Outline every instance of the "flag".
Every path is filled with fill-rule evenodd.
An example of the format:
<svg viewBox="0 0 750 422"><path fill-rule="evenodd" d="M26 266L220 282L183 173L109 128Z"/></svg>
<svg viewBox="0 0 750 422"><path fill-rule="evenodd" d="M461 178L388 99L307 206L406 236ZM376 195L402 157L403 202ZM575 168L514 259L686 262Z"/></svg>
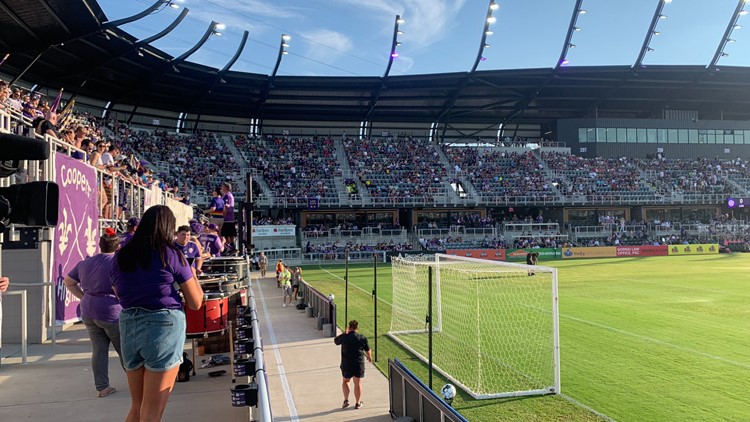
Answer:
<svg viewBox="0 0 750 422"><path fill-rule="evenodd" d="M75 100L73 99L68 102L61 112L58 117L58 128L61 130L65 129L68 124L72 119L73 115L73 111L75 104Z"/></svg>
<svg viewBox="0 0 750 422"><path fill-rule="evenodd" d="M50 107L50 112L52 113L56 113L59 107L62 97L63 92L64 88L61 88L57 96Z"/></svg>

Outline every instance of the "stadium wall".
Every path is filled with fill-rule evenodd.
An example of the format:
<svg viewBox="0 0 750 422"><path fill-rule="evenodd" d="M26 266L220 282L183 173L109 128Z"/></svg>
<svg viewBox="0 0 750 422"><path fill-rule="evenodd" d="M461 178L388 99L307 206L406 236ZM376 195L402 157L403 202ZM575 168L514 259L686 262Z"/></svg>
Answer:
<svg viewBox="0 0 750 422"><path fill-rule="evenodd" d="M544 260L604 258L619 258L665 256L696 255L717 254L721 249L718 244L682 244L678 245L653 245L585 247L549 248L499 249L449 249L444 252L450 255L500 261L525 261L527 253L534 252L539 252L539 260Z"/></svg>
<svg viewBox="0 0 750 422"><path fill-rule="evenodd" d="M661 153L670 158L718 157L727 159L740 157L746 159L750 157L750 122L744 121L712 120L681 120L647 119L583 118L581 119L562 119L557 122L557 139L565 142L570 147L573 154L589 158L599 156L607 158L615 158L625 156L643 158ZM728 143L711 143L704 140L693 140L682 143L645 142L596 142L590 139L585 142L580 142L579 131L583 128L668 129L744 131L744 144Z"/></svg>

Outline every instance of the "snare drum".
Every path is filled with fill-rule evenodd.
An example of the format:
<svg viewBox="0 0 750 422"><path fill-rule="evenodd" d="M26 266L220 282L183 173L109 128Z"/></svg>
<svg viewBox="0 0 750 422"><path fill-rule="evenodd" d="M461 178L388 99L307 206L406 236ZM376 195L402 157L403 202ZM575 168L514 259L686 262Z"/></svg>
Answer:
<svg viewBox="0 0 750 422"><path fill-rule="evenodd" d="M202 267L203 272L207 274L234 274L241 280L245 279L248 274L248 265L246 259L241 257L216 257L204 261Z"/></svg>
<svg viewBox="0 0 750 422"><path fill-rule="evenodd" d="M221 292L206 292L204 295L204 301L202 305L199 309L194 311L185 306L186 320L186 335L191 336L202 335L205 337L212 333L223 332L226 328L229 308L228 301L228 297Z"/></svg>

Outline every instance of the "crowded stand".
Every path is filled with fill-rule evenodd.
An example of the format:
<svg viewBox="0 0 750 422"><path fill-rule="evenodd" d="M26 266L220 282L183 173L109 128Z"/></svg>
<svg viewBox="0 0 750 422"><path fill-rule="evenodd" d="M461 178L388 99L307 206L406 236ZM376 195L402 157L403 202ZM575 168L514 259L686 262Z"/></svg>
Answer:
<svg viewBox="0 0 750 422"><path fill-rule="evenodd" d="M374 202L381 203L408 198L419 198L430 202L438 196L444 196L446 189L444 184L447 174L446 170L440 162L437 152L430 141L417 138L353 139L348 137L343 143L352 170L366 188Z"/></svg>
<svg viewBox="0 0 750 422"><path fill-rule="evenodd" d="M565 196L576 196L583 195L589 200L611 200L639 194L652 197L653 191L643 182L637 160L625 158L614 159L596 158L585 158L573 155L556 152L542 152L542 158L559 179L558 190Z"/></svg>
<svg viewBox="0 0 750 422"><path fill-rule="evenodd" d="M552 181L547 180L543 167L533 152L520 153L515 151L509 152L502 148L444 147L444 152L455 169L457 174L466 175L484 200L496 202L501 201L507 201L511 198L528 197L550 201L554 199L556 195Z"/></svg>
<svg viewBox="0 0 750 422"><path fill-rule="evenodd" d="M275 198L315 198L331 201L338 200L338 194L334 188L334 176L341 176L341 168L336 159L334 141L329 137L293 138L285 136L247 137L243 135L235 138L234 142L244 159L260 171Z"/></svg>

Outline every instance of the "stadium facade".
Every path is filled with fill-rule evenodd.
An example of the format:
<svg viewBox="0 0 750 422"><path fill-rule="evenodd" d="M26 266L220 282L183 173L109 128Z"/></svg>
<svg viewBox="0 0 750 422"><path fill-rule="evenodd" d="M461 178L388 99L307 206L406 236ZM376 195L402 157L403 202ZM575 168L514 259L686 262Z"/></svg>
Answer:
<svg viewBox="0 0 750 422"><path fill-rule="evenodd" d="M59 1L31 2L8 0L0 17L0 48L11 53L0 72L29 86L65 87L65 99L76 98L78 111L116 118L135 127L190 133L201 130L232 134L247 134L293 137L388 137L403 133L441 145L494 144L515 153L539 147L535 154L553 151L584 157L621 158L750 159L750 68L718 66L615 66L501 70L441 74L376 77L311 77L250 74L229 70L233 60L220 70L186 61L205 39L179 57L171 56L148 43L172 31L172 25L148 40L138 40L118 27L128 19L112 22L94 1ZM452 214L479 209L483 215L542 214L548 219L571 224L579 214L589 219L605 213L637 220L658 216L688 219L690 215L716 215L726 212L726 197L750 197L749 187L741 177L728 183L726 190L715 194L663 195L654 190L650 195L486 195L465 176L458 177L463 192L449 190L438 200L378 201L339 196L340 200L316 201L313 211L306 199L279 200L270 193L256 202L256 209L267 209L276 216L283 209L294 209L295 222L303 225L309 215L350 213L356 208L357 219L367 224L371 214L387 214L408 227L419 222L421 213L449 219ZM521 138L525 144L511 144Z"/></svg>

